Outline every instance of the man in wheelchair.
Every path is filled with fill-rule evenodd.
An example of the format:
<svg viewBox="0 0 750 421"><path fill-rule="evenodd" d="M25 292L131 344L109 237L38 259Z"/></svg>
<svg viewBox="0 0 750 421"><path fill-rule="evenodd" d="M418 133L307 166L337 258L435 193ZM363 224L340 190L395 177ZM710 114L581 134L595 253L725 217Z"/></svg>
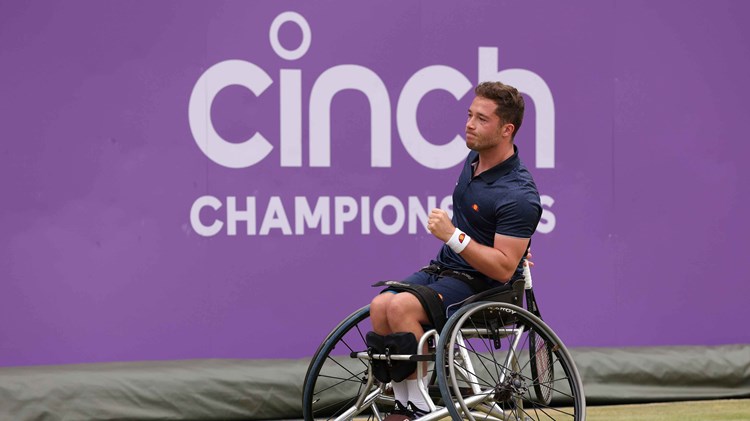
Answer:
<svg viewBox="0 0 750 421"><path fill-rule="evenodd" d="M470 150L453 193L453 219L442 209L432 209L426 227L438 239L445 243L431 264L400 282L375 284L388 287L373 299L369 308L373 331L367 334L367 345L374 353L415 354L418 346L417 341L424 333L423 325L431 325L439 331L449 315L467 298L482 291L523 278L523 260L542 213L540 198L532 176L519 158L514 138L523 121L524 101L517 89L499 82L484 82L475 87L475 96L469 109L465 128L467 146ZM412 419L425 415L430 408L420 391L414 362L400 361L386 364L383 360L373 362L373 375L383 383L391 382L397 408L385 419L389 421Z"/></svg>

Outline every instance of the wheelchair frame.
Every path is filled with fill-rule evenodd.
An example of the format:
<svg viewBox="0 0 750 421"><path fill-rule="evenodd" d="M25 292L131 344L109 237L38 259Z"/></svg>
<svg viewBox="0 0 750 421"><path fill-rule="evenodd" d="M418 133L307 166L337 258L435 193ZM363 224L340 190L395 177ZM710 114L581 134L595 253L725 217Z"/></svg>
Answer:
<svg viewBox="0 0 750 421"><path fill-rule="evenodd" d="M381 384L373 376L370 360L417 361L417 379L425 377L425 362L435 362L429 386L420 381L419 388L432 412L418 419L428 421L446 418L476 420L585 420L585 398L581 380L572 358L560 339L538 316L523 308L506 302L479 301L463 306L450 318L441 332L430 328L420 338L416 355L368 354L363 340L370 308L366 305L341 322L322 343L312 360L305 378L303 393L303 413L305 420L318 419L350 420L355 417L382 420L393 406L390 384ZM538 314L531 289L530 272L527 272L526 292L527 302ZM539 343L543 344L541 358L551 358L547 369L539 372ZM347 352L340 357L333 356L332 351L342 343ZM440 395L434 393L436 380ZM426 347L430 340L436 347ZM523 351L529 347L528 359ZM500 357L499 350L504 348L504 355ZM557 367L556 377L552 366Z"/></svg>

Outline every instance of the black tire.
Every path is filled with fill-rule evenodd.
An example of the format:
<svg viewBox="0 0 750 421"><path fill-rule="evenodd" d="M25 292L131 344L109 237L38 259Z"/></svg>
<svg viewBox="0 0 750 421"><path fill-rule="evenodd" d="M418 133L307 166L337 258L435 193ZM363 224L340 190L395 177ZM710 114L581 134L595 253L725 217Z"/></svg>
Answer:
<svg viewBox="0 0 750 421"><path fill-rule="evenodd" d="M487 413L500 419L523 420L565 420L580 421L585 420L585 398L580 376L570 354L561 341L543 321L525 309L510 304L485 302L467 305L451 317L443 330L437 349L436 363L440 392L453 420L485 418ZM541 383L542 375L531 375L532 353L526 352L529 347L529 334L535 335L537 344L542 341L550 351L556 375L549 383ZM536 388L554 391L552 403L536 397ZM502 329L513 329L521 335L501 335ZM466 355L472 364L468 366L459 351ZM479 392L470 390L473 386L478 386ZM514 337L518 337L518 342L513 346ZM465 339L463 346L460 340L464 335ZM463 376L461 370L467 371Z"/></svg>
<svg viewBox="0 0 750 421"><path fill-rule="evenodd" d="M358 398L367 384L368 365L364 361L350 356L352 352L366 351L365 334L372 329L369 319L369 306L365 306L353 313L338 325L322 343L313 357L305 377L303 392L303 418L308 421L316 419L334 419L356 404ZM382 413L386 413L393 408L393 397L382 395L374 403ZM370 408L363 413L357 414L357 418L368 418L373 416ZM378 389L380 385L375 379L370 392Z"/></svg>

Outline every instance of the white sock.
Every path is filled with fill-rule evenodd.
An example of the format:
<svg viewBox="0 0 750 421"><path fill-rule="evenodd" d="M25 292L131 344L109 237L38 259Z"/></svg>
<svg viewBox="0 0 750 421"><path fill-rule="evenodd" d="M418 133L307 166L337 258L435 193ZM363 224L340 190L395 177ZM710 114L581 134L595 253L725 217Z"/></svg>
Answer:
<svg viewBox="0 0 750 421"><path fill-rule="evenodd" d="M419 409L420 409L426 412L430 412L429 406L419 389L419 379L407 379L406 382L408 390L408 397L410 402Z"/></svg>
<svg viewBox="0 0 750 421"><path fill-rule="evenodd" d="M408 396L409 392L408 387L406 381L398 382L392 381L391 383L394 394L394 398L398 401L405 407L408 401Z"/></svg>

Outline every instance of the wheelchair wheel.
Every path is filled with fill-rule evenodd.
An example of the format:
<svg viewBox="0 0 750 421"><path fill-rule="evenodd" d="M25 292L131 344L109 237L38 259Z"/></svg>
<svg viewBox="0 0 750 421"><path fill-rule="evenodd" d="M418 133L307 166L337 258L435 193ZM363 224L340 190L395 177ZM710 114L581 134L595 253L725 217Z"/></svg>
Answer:
<svg viewBox="0 0 750 421"><path fill-rule="evenodd" d="M365 335L371 328L369 317L369 306L365 306L349 316L334 329L322 343L312 359L305 378L303 392L303 415L305 420L324 419L335 419L343 415L348 420L355 416L359 419L378 419L391 410L394 404L392 395L384 393L384 389L375 378L369 390L365 391L368 383L368 365L365 361L349 356L353 352L366 351ZM357 401L363 393L368 394L362 410L355 410Z"/></svg>
<svg viewBox="0 0 750 421"><path fill-rule="evenodd" d="M436 356L439 388L445 405L453 419L542 420L585 420L585 399L581 379L570 354L558 337L543 321L525 309L507 303L480 302L463 307L451 317L441 333ZM542 354L549 358L547 367L543 366L537 352L529 352L532 340L536 346L543 343ZM531 363L535 364L533 375ZM555 373L552 378L547 373Z"/></svg>

